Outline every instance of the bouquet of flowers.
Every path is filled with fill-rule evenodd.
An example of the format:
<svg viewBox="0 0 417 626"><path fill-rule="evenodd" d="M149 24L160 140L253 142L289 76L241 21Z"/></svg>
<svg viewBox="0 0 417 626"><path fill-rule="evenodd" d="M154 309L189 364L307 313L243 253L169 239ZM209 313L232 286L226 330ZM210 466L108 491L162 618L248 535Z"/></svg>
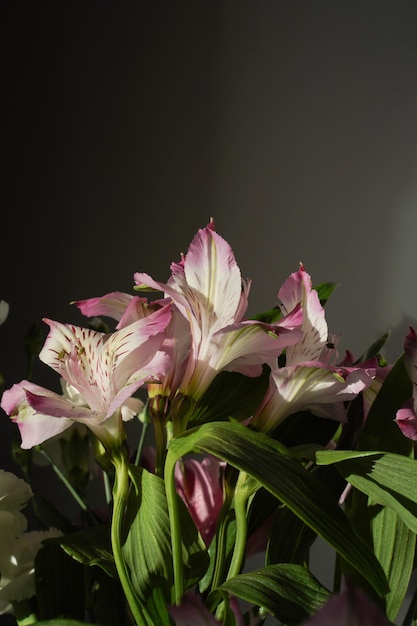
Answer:
<svg viewBox="0 0 417 626"><path fill-rule="evenodd" d="M166 284L140 272L135 273L132 293L117 292L74 302L87 321L83 327L47 319L48 335L33 355L58 373L56 391L38 385L30 376L2 392L1 408L17 427L18 443L14 451L18 474L0 470L0 612L14 614L17 624L126 626L247 625L276 624L312 626L342 624L392 625L405 605L404 624L417 624L416 600L409 585L415 566L417 522L417 464L414 446L417 435L417 333L410 327L395 363L389 364L381 353L389 333L373 342L361 355L338 354L338 337L329 333L324 310L336 284L315 284L302 264L283 283L270 310L245 318L251 282L243 280L230 245L217 233L212 219L193 239L186 254L173 264ZM60 478L76 504L77 514L70 518L32 488L32 470L42 458ZM333 584L330 589L311 572L310 552L319 536L334 552ZM103 506L98 509L90 503L88 485L97 475L103 491ZM8 306L3 302L0 312L4 320Z"/></svg>

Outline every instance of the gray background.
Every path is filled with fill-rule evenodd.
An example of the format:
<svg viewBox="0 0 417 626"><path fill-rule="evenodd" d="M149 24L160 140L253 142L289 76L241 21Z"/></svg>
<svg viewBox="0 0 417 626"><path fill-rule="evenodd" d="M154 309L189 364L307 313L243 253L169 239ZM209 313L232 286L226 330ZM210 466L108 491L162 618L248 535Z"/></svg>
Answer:
<svg viewBox="0 0 417 626"><path fill-rule="evenodd" d="M10 301L10 317L0 330L0 367L8 386L25 376L23 335L31 324L45 316L69 323L82 320L70 301L116 290L132 292L134 271L145 271L164 281L168 276L170 262L186 251L193 234L213 216L218 231L231 243L244 277L253 278L249 314L273 306L280 283L303 262L316 283L329 280L340 283L326 310L331 332L343 334L339 345L358 354L388 328L393 331L385 353L391 361L400 354L409 323L417 324L416 236L417 224L417 3L394 0L327 1L143 2L4 2L0 3L2 54L2 229L0 298ZM9 425L2 415L2 467L9 465L7 440ZM40 366L38 380L49 376Z"/></svg>

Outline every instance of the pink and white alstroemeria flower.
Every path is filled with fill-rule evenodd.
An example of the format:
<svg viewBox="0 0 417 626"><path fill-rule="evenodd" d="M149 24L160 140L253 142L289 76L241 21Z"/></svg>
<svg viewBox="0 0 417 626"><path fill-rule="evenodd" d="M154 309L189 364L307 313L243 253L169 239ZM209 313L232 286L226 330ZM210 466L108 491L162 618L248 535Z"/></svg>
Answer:
<svg viewBox="0 0 417 626"><path fill-rule="evenodd" d="M209 546L215 534L218 517L223 501L223 480L226 463L212 455L207 455L202 459L188 458L178 461L175 468L175 483L176 491L185 504L206 546ZM146 446L142 452L140 463L142 467L153 473L156 466L156 449L152 446Z"/></svg>
<svg viewBox="0 0 417 626"><path fill-rule="evenodd" d="M226 464L213 456L209 455L200 460L190 458L178 462L175 468L175 478L176 490L185 503L207 547L209 546L215 534L218 516L223 502L223 476Z"/></svg>
<svg viewBox="0 0 417 626"><path fill-rule="evenodd" d="M149 316L111 334L105 334L92 330L48 320L50 331L39 356L41 360L55 370L70 387L75 389L84 402L63 396L27 381L22 381L4 392L1 403L3 410L18 424L22 439L22 448L31 448L62 432L75 421L86 424L105 445L113 446L119 444L123 438L121 419L122 407L141 385L151 380L159 380L169 368L169 356L159 350L164 337L164 331L171 318L170 306L167 305Z"/></svg>
<svg viewBox="0 0 417 626"><path fill-rule="evenodd" d="M298 306L274 326L268 326L256 321L242 321L247 308L250 282L244 282L230 245L215 231L212 221L207 227L198 231L190 245L187 253L180 262L171 264L171 276L167 283L157 282L145 273L135 273L134 278L138 288L151 288L162 292L173 301L189 324L192 338L189 357L179 390L183 394L198 399L220 371L225 370L241 372L249 376L260 375L263 363L276 359L283 349L300 338L301 313Z"/></svg>
<svg viewBox="0 0 417 626"><path fill-rule="evenodd" d="M404 364L412 384L412 396L406 400L401 408L397 411L395 420L401 431L407 438L417 441L417 351L417 334L411 326L404 342Z"/></svg>
<svg viewBox="0 0 417 626"><path fill-rule="evenodd" d="M252 421L253 426L268 433L289 415L302 410L309 410L317 416L330 418L342 421L346 421L346 412L344 402L353 398L370 385L375 375L375 363L363 364L357 367L338 366L334 364L336 353L334 341L328 342L328 329L323 307L320 302L317 291L312 288L311 278L301 265L298 272L291 274L280 289L278 296L282 303L283 313L293 308L298 301L303 309L302 340L286 348L286 366L272 370L270 386L265 397Z"/></svg>
<svg viewBox="0 0 417 626"><path fill-rule="evenodd" d="M86 317L102 316L109 317L117 321L116 329L120 329L130 324L149 315L156 310L160 306L154 306L148 302L147 298L143 298L122 292L117 291L101 296L73 302Z"/></svg>
<svg viewBox="0 0 417 626"><path fill-rule="evenodd" d="M148 383L148 392L150 397L159 396L169 396L171 391L178 389L183 378L191 345L191 335L188 321L170 299L150 301L146 299L120 292L113 292L103 296L74 302L85 316L89 317L98 316L106 316L115 319L118 323L116 328L121 329L132 323L149 315L154 311L166 305L167 301L172 303L171 311L172 315L170 322L165 330L163 343L160 348L169 355L172 366L160 382Z"/></svg>

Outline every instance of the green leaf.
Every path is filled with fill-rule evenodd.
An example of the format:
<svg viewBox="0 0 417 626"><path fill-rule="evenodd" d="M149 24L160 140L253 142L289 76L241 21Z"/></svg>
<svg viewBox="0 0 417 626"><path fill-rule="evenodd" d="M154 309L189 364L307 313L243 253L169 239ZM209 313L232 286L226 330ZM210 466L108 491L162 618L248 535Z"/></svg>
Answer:
<svg viewBox="0 0 417 626"><path fill-rule="evenodd" d="M282 312L279 306L275 306L270 309L264 312L251 316L251 320L261 321L267 324L271 324L279 320L282 316Z"/></svg>
<svg viewBox="0 0 417 626"><path fill-rule="evenodd" d="M390 371L372 405L358 442L358 449L363 452L363 462L353 461L356 455L358 459L361 454L339 451L332 459L345 460L350 464L334 466L357 488L352 489L345 504L345 509L358 533L368 542L384 569L390 586L390 591L386 596L384 609L390 620L395 619L402 604L408 587L412 571L416 540L416 506L414 492L416 466L413 442L403 436L395 421L396 411L412 393L411 383L404 364L403 354ZM380 338L359 360L375 356L388 337L388 333ZM396 454L392 458L386 455L383 461L380 455L371 460L375 450ZM364 582L353 572L353 579L364 587ZM350 569L344 563L343 568L345 572ZM325 458L320 452L318 457ZM355 471L359 476L354 477Z"/></svg>
<svg viewBox="0 0 417 626"><path fill-rule="evenodd" d="M300 445L306 443L314 443L324 446L330 441L341 424L335 420L314 416L310 411L300 411L291 415L290 419L286 419L276 427L270 436L288 447L295 445Z"/></svg>
<svg viewBox="0 0 417 626"><path fill-rule="evenodd" d="M389 452L394 452L410 456L411 445L410 440L403 436L395 421L396 412L407 398L411 397L412 391L412 385L404 365L404 355L402 355L394 365L384 381L369 411L358 445L359 450L381 450Z"/></svg>
<svg viewBox="0 0 417 626"><path fill-rule="evenodd" d="M362 492L373 499L372 501L394 509L413 532L417 532L417 460L393 453L374 452L336 451L315 451L315 463L322 464L335 463L338 470L347 481Z"/></svg>
<svg viewBox="0 0 417 626"><path fill-rule="evenodd" d="M103 525L74 532L59 538L55 540L62 546L66 553L82 564L89 566L97 565L110 576L117 578L117 571L115 565L111 546L109 525L105 524Z"/></svg>
<svg viewBox="0 0 417 626"><path fill-rule="evenodd" d="M192 410L192 416L189 421L189 426L194 426L211 421L233 420L244 421L250 417L264 396L268 386L270 369L265 365L262 374L258 377L249 377L236 372L220 372Z"/></svg>
<svg viewBox="0 0 417 626"><path fill-rule="evenodd" d="M221 423L206 424L171 441L166 462L166 477L169 478L179 458L192 451L212 454L251 476L283 503L328 543L354 567L359 570L382 596L388 591L387 581L379 563L370 549L355 533L348 519L324 483L308 472L298 460L291 457L284 447L262 433L254 432L239 423Z"/></svg>
<svg viewBox="0 0 417 626"><path fill-rule="evenodd" d="M220 588L250 603L263 608L286 624L297 624L308 617L316 613L326 602L331 596L331 592L327 589L303 566L294 564L283 563L272 565L252 572L234 577L223 584Z"/></svg>
<svg viewBox="0 0 417 626"><path fill-rule="evenodd" d="M369 346L367 350L357 359L356 363L361 363L366 361L370 359L377 358L380 354L381 350L389 338L390 336L390 331L388 331L385 333Z"/></svg>
<svg viewBox="0 0 417 626"><path fill-rule="evenodd" d="M154 588L161 588L166 599L170 598L170 589L172 584L171 551L169 518L167 509L164 485L162 480L157 476L139 467L133 465L128 468L134 488L130 495L129 508L136 512L131 524L127 531L127 537L123 547L123 555L130 570L133 587L139 599L144 604Z"/></svg>
<svg viewBox="0 0 417 626"><path fill-rule="evenodd" d="M171 598L171 588L173 583L172 560L169 517L163 479L141 468L133 465L128 468L134 486L130 498L130 508L136 512L127 533L127 537L123 547L123 553L130 571L132 584L136 594L151 619L162 626L170 621L166 607ZM208 558L206 550L199 538L198 532L183 502L179 499L181 525L184 530L182 554L185 565L185 577L187 585L196 582L204 573L208 565Z"/></svg>
<svg viewBox="0 0 417 626"><path fill-rule="evenodd" d="M387 507L381 507L371 521L371 529L375 554L383 567L390 586L390 590L385 599L385 610L389 620L394 621L403 605L412 573L416 543L416 534L410 530L394 511Z"/></svg>
<svg viewBox="0 0 417 626"><path fill-rule="evenodd" d="M97 626L97 624L92 624L89 622L80 622L75 619L47 619L40 622L36 622L36 626Z"/></svg>
<svg viewBox="0 0 417 626"><path fill-rule="evenodd" d="M322 306L326 306L325 305L333 292L339 285L339 284L332 282L324 282L313 287L317 292Z"/></svg>

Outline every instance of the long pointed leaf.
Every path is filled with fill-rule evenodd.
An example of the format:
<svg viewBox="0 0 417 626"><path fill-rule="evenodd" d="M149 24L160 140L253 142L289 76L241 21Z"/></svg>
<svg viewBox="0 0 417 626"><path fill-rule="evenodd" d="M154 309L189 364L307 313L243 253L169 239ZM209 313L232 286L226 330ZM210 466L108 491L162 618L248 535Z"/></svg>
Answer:
<svg viewBox="0 0 417 626"><path fill-rule="evenodd" d="M379 594L384 595L388 590L387 582L381 566L368 546L355 533L347 517L325 485L305 469L300 462L285 453L283 446L279 445L264 434L252 431L240 424L230 423L210 423L173 440L169 446L166 464L166 477L172 476L176 461L182 456L192 451L213 454L242 471L247 472L290 509L328 543L355 568L362 573Z"/></svg>
<svg viewBox="0 0 417 626"><path fill-rule="evenodd" d="M322 464L335 463L338 470L349 483L370 497L375 502L391 508L396 511L410 529L417 534L417 460L393 453L341 451L316 451L315 456L315 463Z"/></svg>
<svg viewBox="0 0 417 626"><path fill-rule="evenodd" d="M299 565L285 563L270 566L245 574L234 577L223 584L220 588L250 603L264 608L284 623L295 624L316 613L327 601L331 596L331 592L327 589L304 567Z"/></svg>

